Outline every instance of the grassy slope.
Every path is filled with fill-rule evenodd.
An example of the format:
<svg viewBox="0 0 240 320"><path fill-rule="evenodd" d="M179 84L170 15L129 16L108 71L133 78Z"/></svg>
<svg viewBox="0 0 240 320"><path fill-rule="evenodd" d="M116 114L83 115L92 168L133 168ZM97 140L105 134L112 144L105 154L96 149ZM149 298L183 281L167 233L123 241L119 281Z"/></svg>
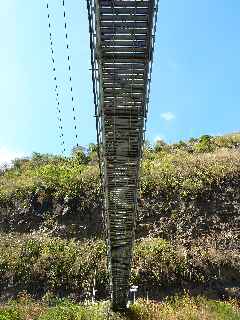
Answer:
<svg viewBox="0 0 240 320"><path fill-rule="evenodd" d="M147 233L152 232L154 225L163 226L163 232L156 235L164 237L170 234L174 237L178 233L184 234L192 228L193 222L198 222L190 235L190 238L205 226L210 230L213 225L229 229L233 226L223 225L226 221L234 225L237 218L239 201L238 196L240 172L240 134L230 136L211 138L206 137L186 143L182 142L174 145L158 144L153 148L145 148L141 177L140 208L137 236L140 236L143 231L139 225L151 224ZM82 218L95 213L100 218L99 207L99 195L100 185L96 160L96 153L94 152L85 157L81 154L67 159L54 156L36 155L30 160L16 160L14 167L0 175L0 224L7 225L6 230L13 229L21 223L23 227L28 223L27 218L42 220L37 227L48 226L52 229L55 222L64 220L66 225L70 219L79 218L71 223L77 226ZM226 211L233 215L229 218L220 213ZM213 211L216 211L217 222L213 219ZM199 223L199 217L205 221ZM64 217L62 212L69 212ZM207 221L205 213L210 217ZM178 226L183 226L182 231ZM31 223L27 230L31 229ZM165 216L167 226L165 227ZM75 235L79 234L78 229Z"/></svg>
<svg viewBox="0 0 240 320"><path fill-rule="evenodd" d="M109 304L105 302L95 304L81 305L75 304L67 300L59 300L54 302L55 306L49 307L45 302L37 303L24 296L21 297L16 301L4 306L0 307L0 320L75 320L157 320L217 320L236 320L240 319L240 311L236 302L232 301L227 303L223 302L211 301L201 297L191 298L187 295L180 297L175 297L160 304L149 301L139 300L128 309L128 314L123 315L112 313L109 309Z"/></svg>
<svg viewBox="0 0 240 320"><path fill-rule="evenodd" d="M220 186L216 197L232 194L230 198L224 197L222 201L239 205L239 200L236 195L239 194L240 158L240 134L230 136L201 139L169 146L161 143L153 149L146 147L141 180L141 196L143 203L142 215L154 214L153 226L164 213L170 214L170 219L178 224L185 211L180 207L169 207L171 203L190 204L202 197L208 201L206 195L215 192L215 187ZM59 239L40 232L34 234L22 235L11 233L0 235L0 289L7 291L14 287L19 291L26 290L32 293L39 291L46 295L56 294L61 291L85 294L92 289L93 278L96 270L96 280L98 292L103 293L107 290L107 279L104 243L100 240L89 240L83 241ZM215 282L235 283L239 287L240 271L239 245L231 245L237 242L237 233L233 230L219 234L209 233L205 239L200 237L190 244L176 239L167 240L159 237L159 232L150 232L156 236L136 242L135 257L131 281L141 287L152 286L181 286L186 282L197 284ZM19 207L28 209L30 200L34 196L43 199L51 197L55 202L62 202L66 199L79 199L82 212L87 212L98 204L99 190L98 168L96 162L96 155L92 154L88 159L76 156L67 160L59 157L35 155L32 160L16 160L13 168L0 174L0 215L15 222L15 209ZM147 304L143 300L132 307L133 313L131 319L239 319L239 313L235 312L235 305L205 300L200 298L193 300L186 296L180 300L163 304ZM22 301L12 306L3 306L0 312L0 320L38 319L41 313L41 320L52 319L105 319L103 313L104 303L87 308L66 302L50 309L44 304ZM188 214L195 220L194 214L190 210ZM230 216L225 219L229 222L234 219ZM118 319L116 315L112 315L112 319ZM4 211L6 207L11 210ZM229 181L234 183L230 186Z"/></svg>
<svg viewBox="0 0 240 320"><path fill-rule="evenodd" d="M17 292L25 290L39 296L49 293L67 296L71 294L80 298L85 297L92 292L94 277L96 281L97 296L102 299L108 291L108 276L106 266L106 251L104 242L100 240L88 240L84 241L66 240L41 234L27 235L2 234L0 245L0 285L3 294L11 289ZM183 287L190 283L196 286L206 285L210 283L222 283L239 285L240 271L240 258L237 250L227 251L216 247L216 243L212 239L195 242L193 246L187 247L159 238L145 238L135 244L134 259L131 280L132 284L138 285L144 296L144 291L154 287L158 292L160 288L173 287Z"/></svg>
<svg viewBox="0 0 240 320"><path fill-rule="evenodd" d="M147 147L144 152L145 160L143 161L141 183L143 196L153 192L175 191L180 189L182 198L190 193L192 196L207 187L212 183L220 181L223 177L239 173L240 169L240 134L214 138L185 143L181 142L173 145L160 145L156 144L154 148ZM54 156L35 154L31 160L26 159L20 160L16 160L13 168L8 170L0 176L0 204L5 203L14 199L21 201L28 200L29 195L36 192L46 191L46 196L50 194L52 197L57 199L65 197L81 197L83 210L90 208L92 201L98 196L99 186L98 167L96 163L96 153L94 152L85 157L81 154L70 158L65 158Z"/></svg>

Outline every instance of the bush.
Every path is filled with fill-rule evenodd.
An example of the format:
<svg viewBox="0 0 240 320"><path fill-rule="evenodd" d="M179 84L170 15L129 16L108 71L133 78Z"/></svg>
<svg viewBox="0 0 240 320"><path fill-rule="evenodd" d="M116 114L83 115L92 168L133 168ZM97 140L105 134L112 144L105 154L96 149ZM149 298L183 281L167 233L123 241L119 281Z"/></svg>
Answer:
<svg viewBox="0 0 240 320"><path fill-rule="evenodd" d="M212 137L208 135L204 135L200 137L199 141L195 146L195 150L198 152L212 152L215 148L214 144L212 140Z"/></svg>
<svg viewBox="0 0 240 320"><path fill-rule="evenodd" d="M91 296L94 282L97 296L103 298L108 295L108 277L105 246L103 241L77 241L54 238L39 234L22 236L8 234L10 235L1 235L0 252L0 285L3 292L9 286L17 291L25 290L32 294L36 293L40 296L46 295L46 299L53 294L57 294L61 296L66 296L73 294L81 299ZM143 289L173 287L181 287L184 282L198 284L216 282L222 283L229 282L230 276L236 283L240 277L240 258L236 250L225 251L220 248L216 250L216 243L209 241L195 242L188 248L177 243L173 244L160 238L147 238L137 242L135 246L131 283L137 285Z"/></svg>

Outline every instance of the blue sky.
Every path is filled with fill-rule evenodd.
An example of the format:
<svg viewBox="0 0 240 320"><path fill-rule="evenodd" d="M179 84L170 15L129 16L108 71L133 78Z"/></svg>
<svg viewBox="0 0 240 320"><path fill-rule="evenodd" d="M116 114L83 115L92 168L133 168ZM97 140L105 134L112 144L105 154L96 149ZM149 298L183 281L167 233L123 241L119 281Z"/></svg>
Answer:
<svg viewBox="0 0 240 320"><path fill-rule="evenodd" d="M222 134L239 130L240 102L239 76L240 72L240 44L239 40L240 20L240 2L236 0L181 0L160 0L160 4L150 103L147 128L147 138L153 142L158 136L170 142L204 134ZM0 20L1 39L0 58L0 98L0 161L24 154L28 155L34 151L54 153L60 153L61 149L58 135L54 83L51 71L51 65L46 5L44 0L9 0L1 3ZM76 104L79 145L85 145L96 140L90 68L90 59L87 14L85 0L65 0L66 4L72 63L72 73L74 93ZM68 86L63 14L60 0L49 0L53 21L53 34L56 45L55 49L57 72L60 88L60 97L63 107L65 141L68 152L74 144L73 117Z"/></svg>

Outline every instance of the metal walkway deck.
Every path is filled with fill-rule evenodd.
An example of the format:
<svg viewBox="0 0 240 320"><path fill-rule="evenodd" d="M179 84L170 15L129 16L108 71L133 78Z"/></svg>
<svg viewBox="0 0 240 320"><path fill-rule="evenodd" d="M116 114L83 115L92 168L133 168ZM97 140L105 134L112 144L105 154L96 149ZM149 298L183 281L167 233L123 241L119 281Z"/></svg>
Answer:
<svg viewBox="0 0 240 320"><path fill-rule="evenodd" d="M129 282L135 226L135 219L137 208L137 196L139 181L139 169L144 138L144 131L147 112L152 64L158 0L87 0L88 6L91 53L93 89L94 97L99 148L100 167L104 197L104 213L106 224L110 280L113 309L125 309L128 298Z"/></svg>

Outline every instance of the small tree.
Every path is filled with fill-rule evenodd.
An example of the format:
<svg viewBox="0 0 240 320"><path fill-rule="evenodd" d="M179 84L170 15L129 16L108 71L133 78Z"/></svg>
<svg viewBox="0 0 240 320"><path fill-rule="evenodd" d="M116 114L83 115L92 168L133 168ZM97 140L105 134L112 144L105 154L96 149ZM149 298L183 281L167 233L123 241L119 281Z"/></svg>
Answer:
<svg viewBox="0 0 240 320"><path fill-rule="evenodd" d="M88 154L89 160L91 164L94 164L98 162L98 150L99 148L97 144L91 143L90 143L88 147Z"/></svg>
<svg viewBox="0 0 240 320"><path fill-rule="evenodd" d="M90 160L88 155L86 151L86 148L81 146L77 146L72 149L72 157L80 164L87 164L89 161Z"/></svg>
<svg viewBox="0 0 240 320"><path fill-rule="evenodd" d="M156 141L154 146L154 150L155 152L159 152L165 150L167 148L167 144L163 141L165 140L160 139Z"/></svg>
<svg viewBox="0 0 240 320"><path fill-rule="evenodd" d="M198 152L211 152L215 149L214 142L212 142L212 137L209 135L203 135L199 138L199 142L195 145L195 150Z"/></svg>

